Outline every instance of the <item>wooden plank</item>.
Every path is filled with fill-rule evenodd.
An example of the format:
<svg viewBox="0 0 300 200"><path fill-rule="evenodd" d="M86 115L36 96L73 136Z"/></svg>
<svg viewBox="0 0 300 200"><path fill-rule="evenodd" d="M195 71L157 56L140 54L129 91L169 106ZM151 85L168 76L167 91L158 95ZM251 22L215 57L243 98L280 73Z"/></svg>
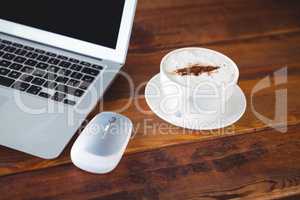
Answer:
<svg viewBox="0 0 300 200"><path fill-rule="evenodd" d="M268 36L260 38L245 39L238 41L230 41L219 44L203 45L202 47L213 49L221 52L233 59L240 69L240 84L245 80L255 80L256 82L260 79L271 74L276 70L285 66L289 66L289 75L293 74L296 76L300 74L298 70L300 61L300 44L299 46L300 40L299 33L292 33L276 36ZM160 62L164 55L165 55L173 49L163 50L146 53L129 53L128 59L123 71L126 74L130 76L135 88L133 94L137 93L142 95L144 91L142 86L138 92L137 89L140 85L145 84L155 75L159 72ZM128 80L120 75L115 81L105 96L103 100L112 100L124 98L129 98L132 92L130 92Z"/></svg>
<svg viewBox="0 0 300 200"><path fill-rule="evenodd" d="M138 4L130 50L135 52L148 51L152 51L155 49L170 48L199 45L227 40L233 40L260 36L265 35L280 34L292 31L299 31L300 25L300 2L297 0L266 0L262 1L232 0L228 1L220 0L200 0L196 1L192 0L141 0Z"/></svg>
<svg viewBox="0 0 300 200"><path fill-rule="evenodd" d="M300 102L298 101L300 82L299 83L300 65L300 35L295 33L282 36L265 37L258 39L248 39L243 41L229 42L225 44L208 46L207 47L221 51L234 59L239 64L241 77L240 84L246 95L248 100L248 107L246 112L242 119L231 127L225 129L225 132L191 132L170 125L161 120L152 113L146 114L141 114L137 109L137 104L146 111L150 111L143 97L143 87L140 93L136 92L135 99L129 104L129 108L121 112L133 120L136 129L134 138L130 143L127 153L139 152L163 147L171 145L215 138L222 134L222 135L250 133L256 131L265 129L269 126L263 123L255 117L249 105L251 91L255 84L262 78L268 75L273 75L274 70L279 69L283 66L288 65L288 83L278 88L287 88L288 92L288 116L287 120L289 125L298 124L300 117ZM0 153L0 174L5 175L44 168L58 165L70 162L69 157L69 147L59 159L47 161L25 155L2 147ZM159 71L158 63L161 58L167 51L158 51L160 52L130 54L128 62L124 70L131 75L135 84L135 88L140 84L144 83ZM128 97L129 91L124 80L119 77L108 92L104 102L104 109L100 105L91 113L90 118L102 110L117 111L128 103ZM254 106L258 112L270 118L274 117L274 108L275 88L271 87L256 94L254 100ZM171 134L158 133L157 127L165 127L173 129ZM145 129L144 119L147 119L147 124L155 127Z"/></svg>
<svg viewBox="0 0 300 200"><path fill-rule="evenodd" d="M69 164L42 170L1 177L0 182L1 200L20 199L99 199L111 200L118 199L217 199L234 199L238 198L249 199L268 199L287 196L296 196L300 194L299 186L300 182L300 134L299 136L300 126L292 126L286 134L271 130L263 132L224 138L211 141L193 143L188 145L179 145L125 156L116 170L112 173L104 175L93 175L82 171Z"/></svg>
<svg viewBox="0 0 300 200"><path fill-rule="evenodd" d="M300 141L299 132L300 126L291 126L299 124L300 103L298 100L300 83L299 78L300 66L300 2L296 0L277 1L273 0L258 1L232 0L228 1L220 0L211 1L207 0L194 1L190 0L141 0L139 2L128 59L124 71L132 77L135 88L133 101L129 104L129 108L121 112L133 119L135 126L135 134L120 165L114 173L101 176L92 175L82 172L70 164L69 153L72 142L60 157L54 160L44 160L0 147L0 186L1 199L126 199L238 199L299 199L300 167L299 153ZM144 86L137 92L137 87L147 81L159 71L159 61L169 50L185 46L203 46L223 52L236 61L240 68L241 76L240 85L245 92L248 100L248 108L244 117L237 123L221 132L191 132L170 125L162 121L152 113L140 114L136 105L149 112L143 96ZM289 131L285 134L275 132L255 116L249 106L249 97L254 86L263 78L286 65L288 66L288 83L277 87L271 87L256 94L254 104L257 111L271 119L274 115L274 91L279 88L288 88L288 119ZM102 110L116 111L128 103L129 91L126 80L119 76L105 97L103 108L100 103L90 115L89 119ZM166 135L166 129L158 131L160 126L173 129ZM282 125L276 121L272 125Z"/></svg>

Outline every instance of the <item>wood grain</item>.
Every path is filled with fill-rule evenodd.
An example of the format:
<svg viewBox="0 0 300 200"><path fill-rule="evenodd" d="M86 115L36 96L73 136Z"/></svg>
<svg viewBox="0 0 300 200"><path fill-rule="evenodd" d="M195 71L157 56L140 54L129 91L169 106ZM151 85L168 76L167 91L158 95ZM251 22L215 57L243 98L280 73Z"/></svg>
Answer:
<svg viewBox="0 0 300 200"><path fill-rule="evenodd" d="M266 76L271 75L274 71L288 65L289 71L289 75L295 74L295 78L299 75L300 53L300 39L298 31L297 33L291 33L275 36L267 36L259 38L248 39L226 42L219 44L203 45L202 47L213 49L221 52L233 59L240 69L240 83L242 84L244 80L255 80L257 82ZM125 98L129 98L131 94L139 94L143 95L144 87L139 87L140 85L145 84L155 75L160 72L159 71L160 62L164 55L173 49L168 50L163 50L146 53L129 53L127 62L123 70L124 73L128 74L131 78L133 83L134 89L133 91L130 90L128 81L122 74L118 77L104 97L104 103L117 99Z"/></svg>
<svg viewBox="0 0 300 200"><path fill-rule="evenodd" d="M82 171L69 164L63 166L3 177L0 180L1 200L20 199L89 199L103 199L107 200L122 199L228 199L235 199L239 198L248 199L258 198L263 199L269 199L273 197L293 195L299 193L300 175L300 147L300 127L296 126L289 129L288 133L283 134L272 130L263 133L258 133L236 136L198 143L194 143L187 145L178 145L171 147L158 149L148 152L134 154L125 156L115 171L106 175L92 175Z"/></svg>
<svg viewBox="0 0 300 200"><path fill-rule="evenodd" d="M267 129L272 124L265 124L255 117L251 109L250 103L250 96L253 88L263 77L270 76L273 81L273 72L280 69L284 66L288 66L288 83L277 87L270 87L254 95L253 103L256 110L263 115L272 118L274 117L275 105L275 93L276 89L287 89L288 93L288 116L287 121L288 125L292 125L299 124L300 114L300 103L297 98L300 94L299 88L300 84L299 80L300 68L300 35L294 33L277 36L268 36L257 39L248 39L208 46L207 47L223 52L233 58L237 63L240 69L240 79L239 84L244 91L248 101L247 110L242 119L237 123L223 131L205 132L189 131L168 124L156 117L149 109L146 103L143 95L144 91L144 86L138 92L136 88L149 80L159 69L158 65L160 58L168 51L162 51L150 53L130 53L128 63L124 69L132 78L135 84L134 99L128 98L129 90L125 79L121 77L117 78L102 102L98 106L91 114L89 119L103 110L116 111L128 116L133 120L135 127L135 137L131 140L127 152L131 153L149 150L176 144L209 139L236 134L250 133L261 130ZM3 148L0 152L1 165L0 170L0 174L4 175L54 166L70 162L69 157L69 146L60 158L52 161L45 161L13 151L9 151ZM166 134L167 129L159 132L159 127L172 129L171 134ZM274 122L272 126L280 125L280 122ZM140 113L139 108L146 112L146 114ZM143 63L143 68L139 68L139 63Z"/></svg>
<svg viewBox="0 0 300 200"><path fill-rule="evenodd" d="M299 30L300 20L300 2L296 0L282 0L278 1L274 0L255 1L239 0L229 0L231 1L216 0L212 1L208 0L201 0L197 1L193 0L163 0L143 0L139 2L134 27L131 46L131 52L140 52L149 51L187 46L204 45L208 43L215 43L221 41L228 41L246 38L260 37L266 35L280 34Z"/></svg>
<svg viewBox="0 0 300 200"><path fill-rule="evenodd" d="M299 135L300 125L300 89L300 0L255 0L251 1L241 0L163 0L139 0L128 58L122 72L130 76L134 90L130 90L126 79L119 75L103 99L89 116L88 120L103 110L117 111L130 117L134 122L135 130L125 156L117 170L107 175L97 176L84 173L71 165L69 156L70 148L79 131L61 156L54 160L44 160L9 149L0 146L0 199L109 199L213 199L217 200L238 199L300 199L300 164L299 155L300 139ZM185 130L166 123L151 112L144 99L144 87L148 80L159 72L159 64L162 57L171 50L187 46L198 46L210 48L226 54L236 62L240 70L240 79L239 84L245 93L248 101L247 110L243 118L232 126L225 129L206 132ZM271 119L275 116L275 95L277 90L287 90L287 118L288 132L283 134L276 131L269 126L284 127L281 121L276 121L266 124L259 120L251 108L250 98L254 86L265 77L270 77L272 86L254 94L253 105L257 112ZM286 66L288 70L288 82L280 85L274 86L274 72Z"/></svg>

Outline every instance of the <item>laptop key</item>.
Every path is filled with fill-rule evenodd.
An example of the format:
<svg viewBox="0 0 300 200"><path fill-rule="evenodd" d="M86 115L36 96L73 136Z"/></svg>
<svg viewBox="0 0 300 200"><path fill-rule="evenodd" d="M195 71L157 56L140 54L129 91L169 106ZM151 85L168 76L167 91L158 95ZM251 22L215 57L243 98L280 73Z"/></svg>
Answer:
<svg viewBox="0 0 300 200"><path fill-rule="evenodd" d="M11 45L13 43L7 40L2 40L3 45L4 44Z"/></svg>
<svg viewBox="0 0 300 200"><path fill-rule="evenodd" d="M82 66L75 64L74 63L71 67L72 70L76 71L80 71L82 68Z"/></svg>
<svg viewBox="0 0 300 200"><path fill-rule="evenodd" d="M3 58L8 60L12 60L15 56L15 55L8 53L7 53L3 55Z"/></svg>
<svg viewBox="0 0 300 200"><path fill-rule="evenodd" d="M75 88L60 84L55 88L55 89L60 92L62 92L68 94L73 94L74 93L76 89Z"/></svg>
<svg viewBox="0 0 300 200"><path fill-rule="evenodd" d="M16 79L20 77L21 75L21 73L16 71L12 71L8 74L8 78L9 77Z"/></svg>
<svg viewBox="0 0 300 200"><path fill-rule="evenodd" d="M88 82L93 82L94 78L94 77L89 76L85 75L82 79L83 81Z"/></svg>
<svg viewBox="0 0 300 200"><path fill-rule="evenodd" d="M33 47L25 46L24 45L24 49L31 51L35 50L34 49Z"/></svg>
<svg viewBox="0 0 300 200"><path fill-rule="evenodd" d="M69 61L75 63L79 63L80 61L76 59L70 58Z"/></svg>
<svg viewBox="0 0 300 200"><path fill-rule="evenodd" d="M27 51L22 49L19 49L14 53L21 56L23 56L28 53Z"/></svg>
<svg viewBox="0 0 300 200"><path fill-rule="evenodd" d="M45 63L41 63L43 62L39 63L36 65L36 68L43 69L43 70L47 69L49 65Z"/></svg>
<svg viewBox="0 0 300 200"><path fill-rule="evenodd" d="M2 75L6 75L11 71L9 69L5 68L0 68L0 74Z"/></svg>
<svg viewBox="0 0 300 200"><path fill-rule="evenodd" d="M2 60L0 62L0 66L7 67L12 63L10 61Z"/></svg>
<svg viewBox="0 0 300 200"><path fill-rule="evenodd" d="M84 91L78 89L74 92L74 96L81 97L84 93Z"/></svg>
<svg viewBox="0 0 300 200"><path fill-rule="evenodd" d="M37 61L30 59L28 60L23 64L25 64L31 66L35 66L37 63Z"/></svg>
<svg viewBox="0 0 300 200"><path fill-rule="evenodd" d="M100 73L98 70L90 68L83 68L82 72L89 75L96 76Z"/></svg>
<svg viewBox="0 0 300 200"><path fill-rule="evenodd" d="M16 48L14 47L8 46L4 48L4 51L11 53L15 52L16 50Z"/></svg>
<svg viewBox="0 0 300 200"><path fill-rule="evenodd" d="M75 105L76 103L77 102L67 99L66 100L65 98L64 103L70 105Z"/></svg>
<svg viewBox="0 0 300 200"><path fill-rule="evenodd" d="M48 60L48 63L51 64L57 65L59 62L59 60L55 58L52 58Z"/></svg>
<svg viewBox="0 0 300 200"><path fill-rule="evenodd" d="M103 67L99 65L92 65L92 67L96 69L101 70L103 69Z"/></svg>
<svg viewBox="0 0 300 200"><path fill-rule="evenodd" d="M2 76L0 76L0 85L7 87L10 87L14 82L14 80L13 79Z"/></svg>
<svg viewBox="0 0 300 200"><path fill-rule="evenodd" d="M21 71L29 74L33 72L34 70L34 68L26 66L22 68Z"/></svg>
<svg viewBox="0 0 300 200"><path fill-rule="evenodd" d="M31 58L34 59L38 57L38 54L36 53L30 52L26 54L25 57Z"/></svg>
<svg viewBox="0 0 300 200"><path fill-rule="evenodd" d="M65 69L61 69L58 73L65 76L69 76L72 72L71 70Z"/></svg>
<svg viewBox="0 0 300 200"><path fill-rule="evenodd" d="M37 77L33 79L32 82L34 84L40 86L44 84L45 80Z"/></svg>
<svg viewBox="0 0 300 200"><path fill-rule="evenodd" d="M45 62L49 59L49 57L44 55L41 55L37 57L37 60Z"/></svg>
<svg viewBox="0 0 300 200"><path fill-rule="evenodd" d="M4 52L2 51L0 51L0 57L3 56Z"/></svg>
<svg viewBox="0 0 300 200"><path fill-rule="evenodd" d="M91 82L82 82L79 87L79 88L84 90L88 89L89 85L90 87Z"/></svg>
<svg viewBox="0 0 300 200"><path fill-rule="evenodd" d="M14 70L20 70L23 66L17 63L12 63L14 64L11 64L9 68L10 68Z"/></svg>
<svg viewBox="0 0 300 200"><path fill-rule="evenodd" d="M56 89L58 91L68 94L75 96L80 97L83 95L84 91L71 87L64 85L61 84L57 86Z"/></svg>
<svg viewBox="0 0 300 200"><path fill-rule="evenodd" d="M40 54L44 54L46 52L43 50L39 49L35 49L35 53L36 52Z"/></svg>
<svg viewBox="0 0 300 200"><path fill-rule="evenodd" d="M59 83L67 83L69 79L65 77L61 76L57 77L57 79L55 81Z"/></svg>
<svg viewBox="0 0 300 200"><path fill-rule="evenodd" d="M68 57L60 55L59 54L57 58L63 60L68 60Z"/></svg>
<svg viewBox="0 0 300 200"><path fill-rule="evenodd" d="M37 94L42 90L42 87L37 86L33 85L32 85L27 89L26 93L27 91L28 93L36 95Z"/></svg>
<svg viewBox="0 0 300 200"><path fill-rule="evenodd" d="M14 43L11 45L18 48L22 48L23 46L23 45L18 43Z"/></svg>
<svg viewBox="0 0 300 200"><path fill-rule="evenodd" d="M52 65L48 67L47 70L48 71L55 73L56 73L61 69L59 67Z"/></svg>
<svg viewBox="0 0 300 200"><path fill-rule="evenodd" d="M50 98L51 95L47 93L43 92L41 92L40 91L39 96L45 98Z"/></svg>
<svg viewBox="0 0 300 200"><path fill-rule="evenodd" d="M57 83L55 82L50 81L46 81L44 84L44 87L46 87L50 89L54 89L57 85Z"/></svg>
<svg viewBox="0 0 300 200"><path fill-rule="evenodd" d="M47 73L41 70L37 69L32 73L34 76L42 77Z"/></svg>
<svg viewBox="0 0 300 200"><path fill-rule="evenodd" d="M61 102L66 96L66 95L62 93L56 92L52 97L51 99L56 101Z"/></svg>
<svg viewBox="0 0 300 200"><path fill-rule="evenodd" d="M70 86L77 87L80 83L80 81L74 79L70 79L68 83L66 84Z"/></svg>
<svg viewBox="0 0 300 200"><path fill-rule="evenodd" d="M59 64L59 66L66 68L70 67L71 63L66 61L61 61Z"/></svg>
<svg viewBox="0 0 300 200"><path fill-rule="evenodd" d="M53 57L54 57L58 56L54 53L50 52L46 52L46 55Z"/></svg>
<svg viewBox="0 0 300 200"><path fill-rule="evenodd" d="M33 76L27 74L23 74L20 78L20 80L27 82L30 82L33 78Z"/></svg>
<svg viewBox="0 0 300 200"><path fill-rule="evenodd" d="M5 47L5 45L4 44L0 44L0 50L4 49Z"/></svg>
<svg viewBox="0 0 300 200"><path fill-rule="evenodd" d="M84 76L80 73L78 72L73 72L71 75L72 78L77 79L81 79L82 76Z"/></svg>
<svg viewBox="0 0 300 200"><path fill-rule="evenodd" d="M19 57L17 57L13 60L18 63L23 63L27 60L23 57L17 56Z"/></svg>
<svg viewBox="0 0 300 200"><path fill-rule="evenodd" d="M43 77L49 80L55 80L57 77L57 75L52 73L45 73L47 74Z"/></svg>
<svg viewBox="0 0 300 200"><path fill-rule="evenodd" d="M83 61L79 63L82 65L87 66L89 66L87 67L91 66L91 63L90 63Z"/></svg>
<svg viewBox="0 0 300 200"><path fill-rule="evenodd" d="M18 81L16 81L13 85L12 87L15 89L22 91L24 91L31 85L29 84L24 82Z"/></svg>

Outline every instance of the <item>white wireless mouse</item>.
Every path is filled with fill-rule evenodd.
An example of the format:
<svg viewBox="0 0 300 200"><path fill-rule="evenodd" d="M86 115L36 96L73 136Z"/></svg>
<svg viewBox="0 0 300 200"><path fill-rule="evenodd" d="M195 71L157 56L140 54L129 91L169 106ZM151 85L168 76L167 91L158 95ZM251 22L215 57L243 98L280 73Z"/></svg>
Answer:
<svg viewBox="0 0 300 200"><path fill-rule="evenodd" d="M74 165L83 170L93 173L101 174L110 172L117 166L121 159L124 153L132 133L133 126L131 120L124 116L116 113L108 112L102 112L93 118L79 136L73 145L71 151L71 159Z"/></svg>

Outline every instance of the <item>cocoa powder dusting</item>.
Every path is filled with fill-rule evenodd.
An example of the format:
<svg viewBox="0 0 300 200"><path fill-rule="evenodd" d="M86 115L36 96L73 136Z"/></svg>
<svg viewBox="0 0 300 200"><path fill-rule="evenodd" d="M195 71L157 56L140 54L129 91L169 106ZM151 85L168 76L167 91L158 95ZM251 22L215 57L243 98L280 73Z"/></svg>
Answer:
<svg viewBox="0 0 300 200"><path fill-rule="evenodd" d="M174 73L175 73L182 76L189 75L193 75L197 76L202 74L204 73L208 73L209 75L216 70L220 68L219 66L206 66L198 64L194 64L180 69L175 70Z"/></svg>

